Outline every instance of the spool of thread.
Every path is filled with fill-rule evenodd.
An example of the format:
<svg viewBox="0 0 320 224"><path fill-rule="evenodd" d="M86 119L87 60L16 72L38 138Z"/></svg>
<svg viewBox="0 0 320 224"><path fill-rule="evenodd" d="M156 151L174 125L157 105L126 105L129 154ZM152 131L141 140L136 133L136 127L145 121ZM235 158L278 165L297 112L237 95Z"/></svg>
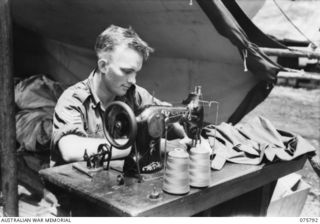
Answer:
<svg viewBox="0 0 320 224"><path fill-rule="evenodd" d="M186 152L182 149L174 149L174 150L168 153L167 161L166 166L163 183L163 190L168 193L175 194L185 194L189 192L190 191L189 182L189 156L187 152Z"/></svg>
<svg viewBox="0 0 320 224"><path fill-rule="evenodd" d="M208 149L199 145L190 149L190 157L189 170L190 186L200 188L209 186L210 182L210 153Z"/></svg>

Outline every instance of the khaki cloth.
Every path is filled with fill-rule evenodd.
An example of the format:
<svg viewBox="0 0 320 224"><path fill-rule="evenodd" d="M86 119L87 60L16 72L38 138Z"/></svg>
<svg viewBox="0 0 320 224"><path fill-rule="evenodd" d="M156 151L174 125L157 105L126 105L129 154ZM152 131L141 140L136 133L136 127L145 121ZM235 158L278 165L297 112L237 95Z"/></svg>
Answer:
<svg viewBox="0 0 320 224"><path fill-rule="evenodd" d="M214 169L220 170L227 161L235 163L248 164L260 164L264 158L265 159L270 162L279 161L289 161L309 152L314 152L315 150L313 146L300 136L276 129L269 120L263 117L256 117L247 123L234 126L226 123L223 123L218 126L210 125L204 128L204 132L210 143L213 148L214 159L212 161L211 167Z"/></svg>

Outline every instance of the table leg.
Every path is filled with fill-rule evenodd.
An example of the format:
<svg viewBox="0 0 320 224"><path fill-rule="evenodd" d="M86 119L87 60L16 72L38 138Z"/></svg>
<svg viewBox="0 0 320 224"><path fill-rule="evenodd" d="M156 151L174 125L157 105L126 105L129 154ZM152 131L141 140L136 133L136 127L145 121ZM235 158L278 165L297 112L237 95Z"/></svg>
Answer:
<svg viewBox="0 0 320 224"><path fill-rule="evenodd" d="M267 209L269 205L273 191L275 187L276 181L275 181L266 185L232 199L214 207L206 211L197 214L194 216L211 216L220 217L241 216L265 216L267 212ZM207 214L209 210L209 215Z"/></svg>

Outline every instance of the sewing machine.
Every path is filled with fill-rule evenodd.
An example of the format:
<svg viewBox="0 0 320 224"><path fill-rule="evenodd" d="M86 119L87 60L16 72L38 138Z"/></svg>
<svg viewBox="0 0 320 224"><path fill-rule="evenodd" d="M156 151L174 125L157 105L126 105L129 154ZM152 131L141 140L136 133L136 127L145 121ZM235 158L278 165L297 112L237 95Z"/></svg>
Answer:
<svg viewBox="0 0 320 224"><path fill-rule="evenodd" d="M182 102L182 106L174 106L148 105L135 114L131 108L124 102L116 101L109 104L105 111L104 118L105 130L105 136L112 146L118 149L125 149L132 146L131 153L125 159L123 169L124 176L133 176L140 177L141 174L155 173L163 168L164 157L166 153L166 143L164 147L161 151L160 142L161 138L167 139L168 127L172 124L178 122L183 126L186 133L191 140L194 147L200 139L200 134L202 129L204 117L204 111L201 88L200 86L196 86L194 92L189 93L188 97ZM108 149L109 159L111 155L112 149ZM85 158L88 164L89 159ZM104 159L104 156L99 157ZM99 161L97 163L102 164ZM99 151L103 153L104 151Z"/></svg>
<svg viewBox="0 0 320 224"><path fill-rule="evenodd" d="M182 102L183 106L178 107L154 105L149 105L144 108L135 116L131 108L125 103L117 101L112 103L106 108L105 117L106 137L111 145L119 149L123 149L132 146L131 154L125 160L123 169L125 175L130 176L142 173L153 173L162 169L163 165L160 147L160 140L162 136L166 139L169 124L177 122L182 124L188 137L192 139L194 144L200 139L200 134L202 129L204 116L203 107L201 102L202 98L201 87L197 86L194 92L190 93L187 99ZM125 143L121 144L116 140L126 138L127 140Z"/></svg>

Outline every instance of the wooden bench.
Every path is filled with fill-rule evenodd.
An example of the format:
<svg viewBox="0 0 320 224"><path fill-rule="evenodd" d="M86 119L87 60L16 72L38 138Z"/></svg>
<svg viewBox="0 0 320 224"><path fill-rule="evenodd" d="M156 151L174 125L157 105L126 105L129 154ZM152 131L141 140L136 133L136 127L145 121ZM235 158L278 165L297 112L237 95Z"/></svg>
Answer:
<svg viewBox="0 0 320 224"><path fill-rule="evenodd" d="M249 215L260 216L264 216L268 207L273 189L278 178L296 171L302 168L306 160L306 155L299 158L288 162L279 162L270 164L252 165L235 164L227 163L221 171L211 171L210 186L203 189L191 188L190 192L185 195L174 195L168 194L162 191L162 176L139 183L135 178L127 178L124 185L118 185L117 180L118 171L112 170L104 170L99 172L92 178L74 169L72 164L41 170L40 174L49 189L53 189L57 192L67 194L70 201L70 208L73 216L175 216L191 216L195 215L218 216ZM159 199L150 199L149 196L155 187L160 193Z"/></svg>

